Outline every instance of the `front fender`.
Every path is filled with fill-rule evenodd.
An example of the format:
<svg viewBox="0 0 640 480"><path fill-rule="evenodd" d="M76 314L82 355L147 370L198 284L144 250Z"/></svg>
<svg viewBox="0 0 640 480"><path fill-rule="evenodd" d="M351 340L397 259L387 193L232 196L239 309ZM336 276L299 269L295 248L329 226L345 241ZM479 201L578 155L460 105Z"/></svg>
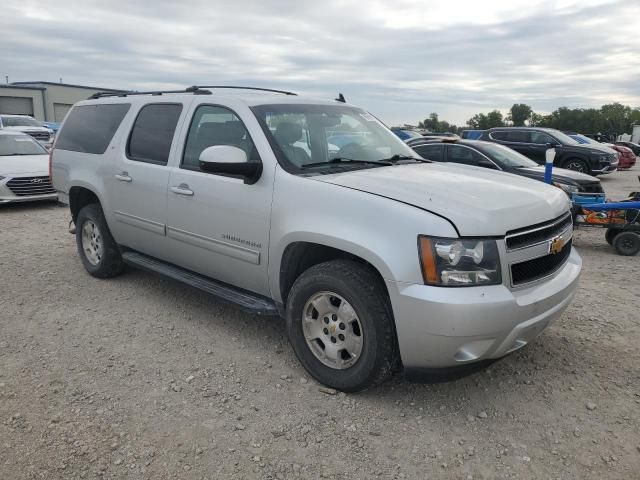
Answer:
<svg viewBox="0 0 640 480"><path fill-rule="evenodd" d="M311 177L297 177L277 168L273 202L269 256L269 285L274 299L281 302L280 281L280 269L285 249L294 242L308 242L326 246L343 251L363 259L375 267L383 278L388 281L411 283L422 283L422 278L417 247L417 239L420 234L448 237L458 237L450 221L415 207L387 198L315 180Z"/></svg>

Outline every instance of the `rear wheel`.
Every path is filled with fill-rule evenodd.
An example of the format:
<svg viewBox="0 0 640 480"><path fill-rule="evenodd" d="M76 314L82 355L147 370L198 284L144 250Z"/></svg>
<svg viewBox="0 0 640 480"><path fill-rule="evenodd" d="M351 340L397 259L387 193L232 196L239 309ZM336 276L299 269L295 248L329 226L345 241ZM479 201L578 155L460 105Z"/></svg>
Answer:
<svg viewBox="0 0 640 480"><path fill-rule="evenodd" d="M96 204L90 204L82 208L78 214L76 221L76 241L79 254L85 269L93 276L100 278L109 278L120 274L125 267L118 247L110 233L100 205Z"/></svg>
<svg viewBox="0 0 640 480"><path fill-rule="evenodd" d="M577 158L569 158L562 164L562 168L568 169L582 173L590 174L590 168L584 160Z"/></svg>
<svg viewBox="0 0 640 480"><path fill-rule="evenodd" d="M379 383L390 377L398 363L398 351L393 318L386 289L374 271L368 267L352 261L336 260L311 267L296 280L289 294L287 302L287 328L290 341L298 358L307 371L321 383L343 391L358 391Z"/></svg>
<svg viewBox="0 0 640 480"><path fill-rule="evenodd" d="M625 256L632 256L637 254L640 250L640 236L636 233L628 231L623 231L616 235L613 241L613 245L616 250L618 254Z"/></svg>

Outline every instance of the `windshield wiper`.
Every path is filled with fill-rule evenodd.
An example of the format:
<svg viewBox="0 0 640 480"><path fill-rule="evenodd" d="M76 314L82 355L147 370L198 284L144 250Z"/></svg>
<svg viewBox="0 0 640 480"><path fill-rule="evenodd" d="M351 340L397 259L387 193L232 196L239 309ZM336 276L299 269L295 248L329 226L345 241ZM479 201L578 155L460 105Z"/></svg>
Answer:
<svg viewBox="0 0 640 480"><path fill-rule="evenodd" d="M390 161L386 160L377 161L359 160L351 159L343 157L336 157L326 161L307 164L303 164L300 168L304 169L309 168L320 166L332 165L341 164L364 164L378 166L389 166L394 164Z"/></svg>
<svg viewBox="0 0 640 480"><path fill-rule="evenodd" d="M430 160L418 158L412 156L395 154L395 155L383 160L384 161L396 164L398 161L407 160L412 160L417 162L426 163L432 163Z"/></svg>

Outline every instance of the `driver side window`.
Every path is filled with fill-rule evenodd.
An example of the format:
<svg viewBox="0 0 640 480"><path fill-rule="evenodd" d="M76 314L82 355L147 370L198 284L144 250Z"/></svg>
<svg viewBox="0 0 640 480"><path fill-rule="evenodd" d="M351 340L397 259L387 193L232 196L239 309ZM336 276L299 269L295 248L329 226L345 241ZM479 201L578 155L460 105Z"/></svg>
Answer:
<svg viewBox="0 0 640 480"><path fill-rule="evenodd" d="M181 167L186 169L199 170L199 157L204 149L216 145L227 145L237 147L245 151L249 161L261 161L258 152L249 134L240 118L232 111L224 107L208 105L201 105L195 112L188 132Z"/></svg>

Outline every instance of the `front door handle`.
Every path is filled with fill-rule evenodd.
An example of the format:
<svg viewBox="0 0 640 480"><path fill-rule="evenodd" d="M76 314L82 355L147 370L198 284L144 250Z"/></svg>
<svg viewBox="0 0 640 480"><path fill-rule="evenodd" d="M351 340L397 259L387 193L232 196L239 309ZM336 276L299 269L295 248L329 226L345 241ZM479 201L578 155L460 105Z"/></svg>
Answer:
<svg viewBox="0 0 640 480"><path fill-rule="evenodd" d="M171 186L170 189L173 193L186 196L193 196L194 192L190 189L188 185L184 183L179 184L181 185L175 186Z"/></svg>
<svg viewBox="0 0 640 480"><path fill-rule="evenodd" d="M119 174L116 174L115 177L117 180L130 183L131 181L132 183L132 177L130 177L126 171L124 171Z"/></svg>

